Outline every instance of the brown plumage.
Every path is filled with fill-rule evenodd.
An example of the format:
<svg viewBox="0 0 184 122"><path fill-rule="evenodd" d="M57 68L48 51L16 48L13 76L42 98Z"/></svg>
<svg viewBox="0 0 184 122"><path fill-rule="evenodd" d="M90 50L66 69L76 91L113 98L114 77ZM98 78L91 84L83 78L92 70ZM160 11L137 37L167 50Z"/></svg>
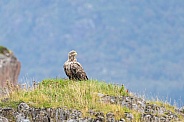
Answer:
<svg viewBox="0 0 184 122"><path fill-rule="evenodd" d="M69 78L71 80L88 80L88 78L83 68L82 67L82 66L79 62L78 63L76 58L77 52L73 50L69 52L68 55L68 60L65 62L63 68L64 66L64 70L66 74Z"/></svg>

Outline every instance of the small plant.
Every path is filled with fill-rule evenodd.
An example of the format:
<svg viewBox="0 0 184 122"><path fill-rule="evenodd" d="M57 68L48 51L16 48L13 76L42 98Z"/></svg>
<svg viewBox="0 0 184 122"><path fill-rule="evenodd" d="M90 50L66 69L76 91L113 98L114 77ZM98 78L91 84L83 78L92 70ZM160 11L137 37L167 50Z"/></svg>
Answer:
<svg viewBox="0 0 184 122"><path fill-rule="evenodd" d="M4 46L0 46L0 54L10 53L10 50L9 50L5 47Z"/></svg>
<svg viewBox="0 0 184 122"><path fill-rule="evenodd" d="M128 90L125 89L124 85L122 85L120 89L120 95L124 96L128 96Z"/></svg>

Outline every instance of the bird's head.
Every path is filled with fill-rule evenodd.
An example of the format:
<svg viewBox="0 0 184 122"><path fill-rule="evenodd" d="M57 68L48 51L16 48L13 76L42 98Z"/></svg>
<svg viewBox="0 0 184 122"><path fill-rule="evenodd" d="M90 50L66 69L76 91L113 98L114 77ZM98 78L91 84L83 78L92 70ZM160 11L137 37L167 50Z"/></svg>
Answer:
<svg viewBox="0 0 184 122"><path fill-rule="evenodd" d="M73 50L69 52L68 55L69 61L76 61L76 57L77 53L75 50Z"/></svg>

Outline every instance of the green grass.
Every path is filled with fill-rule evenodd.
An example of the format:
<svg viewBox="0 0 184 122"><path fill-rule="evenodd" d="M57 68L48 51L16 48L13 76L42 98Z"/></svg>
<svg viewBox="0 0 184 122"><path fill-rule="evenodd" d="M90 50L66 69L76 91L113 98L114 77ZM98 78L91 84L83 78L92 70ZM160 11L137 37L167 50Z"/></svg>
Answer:
<svg viewBox="0 0 184 122"><path fill-rule="evenodd" d="M80 110L85 114L88 110L92 109L98 111L105 112L103 113L110 112L110 111L116 113L117 117L123 116L124 112L128 112L132 110L127 109L129 108L122 107L119 105L115 105L108 103L104 103L100 102L100 97L99 99L98 93L101 93L106 95L117 96L128 95L124 86L119 86L93 80L83 81L77 81L79 82L69 80L59 79L46 79L41 82L37 85L33 85L33 86L27 89L23 88L17 88L19 87L14 88L7 84L8 88L10 92L7 96L4 96L9 98L9 102L0 102L1 107L2 106L9 106L13 107L15 106L22 101L23 101L29 104L30 106L40 108L47 108L51 107L54 108L61 107L74 108ZM25 87L29 87L27 86L22 86Z"/></svg>
<svg viewBox="0 0 184 122"><path fill-rule="evenodd" d="M105 113L109 112L113 112L115 115L116 119L122 118L123 117L125 112L129 112L133 113L134 117L134 121L138 121L140 117L140 113L136 112L138 111L131 110L127 108L120 105L101 102L98 93L101 93L105 95L116 96L126 96L130 95L126 92L126 88L123 86L116 85L105 83L107 82L101 82L93 80L83 81L77 81L79 82L69 80L59 79L47 79L45 80L44 80L38 84L32 83L35 84L31 87L27 86L21 86L24 88L16 87L12 87L8 82L7 84L7 88L9 92L5 98L9 98L7 102L0 102L0 106L11 107L12 107L16 108L19 103L23 101L30 105L31 107L42 108L50 108L48 107L55 108L59 107L74 108L80 110L81 110L84 116L88 116L87 111L91 109ZM165 104L161 102L150 101L151 104L156 104L160 106L164 106L169 110L174 112L174 107Z"/></svg>

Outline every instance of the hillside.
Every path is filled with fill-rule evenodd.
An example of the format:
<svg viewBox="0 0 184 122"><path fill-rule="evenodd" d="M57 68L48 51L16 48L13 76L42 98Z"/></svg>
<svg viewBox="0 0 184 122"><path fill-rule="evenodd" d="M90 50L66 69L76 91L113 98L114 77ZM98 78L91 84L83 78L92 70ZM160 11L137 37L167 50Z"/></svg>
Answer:
<svg viewBox="0 0 184 122"><path fill-rule="evenodd" d="M97 0L99 1L79 0L51 0L37 0L33 2L32 0L21 1L17 0L12 1L0 0L0 12L1 16L0 23L0 45L6 46L8 49L12 50L21 62L22 66L21 74L19 78L19 82L32 82L32 80L41 81L46 77L54 78L57 77L64 78L66 77L62 68L63 64L67 59L67 53L74 48L78 53L78 60L83 66L89 77L108 82L115 83L122 83L126 84L127 88L135 92L146 92L148 96L158 96L162 99L168 99L172 103L177 102L178 106L182 106L184 102L183 94L184 92L184 70L182 67L184 64L184 47L183 40L184 26L183 22L184 18L184 2L181 0L175 0L159 1L161 0L147 1L119 0L113 1Z"/></svg>
<svg viewBox="0 0 184 122"><path fill-rule="evenodd" d="M146 100L142 97L139 97L132 93L127 90L124 85L107 84L108 83L91 80L87 81L73 81L61 79L47 79L39 83L33 82L32 86L28 86L26 83L20 86L12 86L7 81L7 86L4 91L5 95L1 96L1 100L0 104L2 113L0 117L1 118L19 122L24 121L28 122L29 121L49 122L50 121L79 121L84 122L88 121L95 122L97 121L102 122L116 122L114 121L123 122L127 122L131 121L136 122L146 122L150 121L155 122L165 121L172 122L180 122L184 121L184 108L179 109L164 102L159 100L155 101L150 101Z"/></svg>

